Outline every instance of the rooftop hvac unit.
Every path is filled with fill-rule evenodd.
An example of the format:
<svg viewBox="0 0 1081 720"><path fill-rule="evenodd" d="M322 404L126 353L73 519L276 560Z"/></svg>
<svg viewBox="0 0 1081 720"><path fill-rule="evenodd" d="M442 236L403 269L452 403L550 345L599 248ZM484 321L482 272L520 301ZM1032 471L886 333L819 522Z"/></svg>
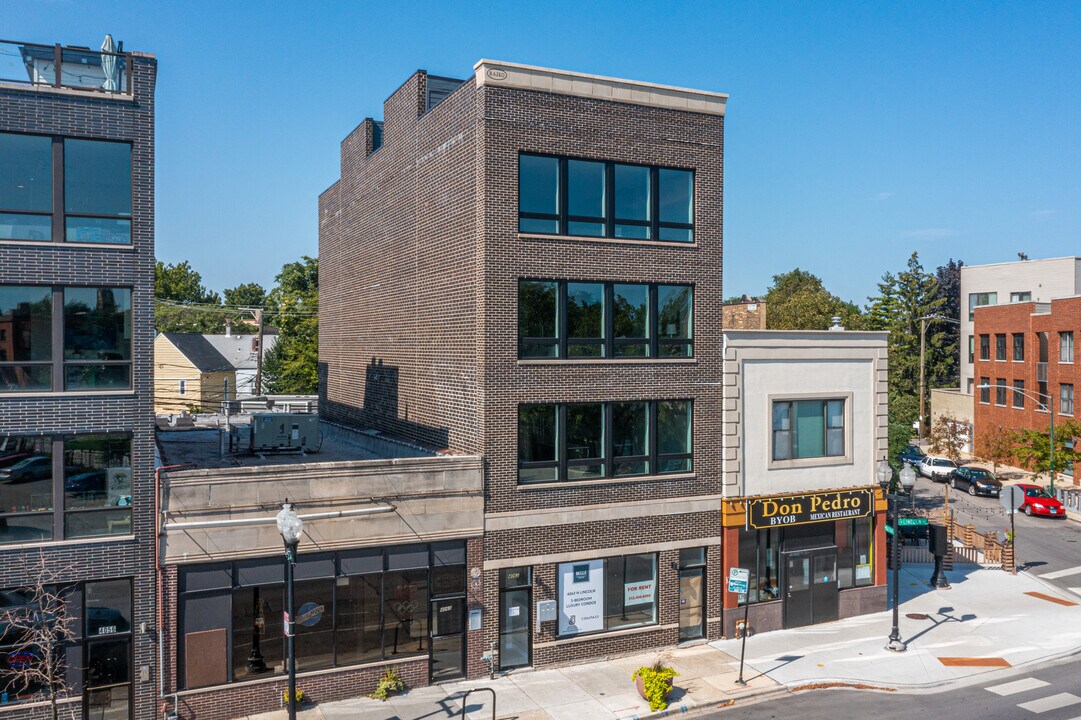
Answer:
<svg viewBox="0 0 1081 720"><path fill-rule="evenodd" d="M309 414L273 413L257 413L252 415L251 427L250 448L253 453L264 452L299 451L317 452L321 443L320 438L319 419L317 415Z"/></svg>

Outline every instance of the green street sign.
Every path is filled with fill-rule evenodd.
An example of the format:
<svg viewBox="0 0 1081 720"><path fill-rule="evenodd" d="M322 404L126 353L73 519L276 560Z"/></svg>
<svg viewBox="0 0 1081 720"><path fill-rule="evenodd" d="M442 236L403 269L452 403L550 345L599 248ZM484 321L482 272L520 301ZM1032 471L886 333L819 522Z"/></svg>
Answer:
<svg viewBox="0 0 1081 720"><path fill-rule="evenodd" d="M928 522L927 518L919 518L903 517L898 519L898 523L899 527L926 526Z"/></svg>

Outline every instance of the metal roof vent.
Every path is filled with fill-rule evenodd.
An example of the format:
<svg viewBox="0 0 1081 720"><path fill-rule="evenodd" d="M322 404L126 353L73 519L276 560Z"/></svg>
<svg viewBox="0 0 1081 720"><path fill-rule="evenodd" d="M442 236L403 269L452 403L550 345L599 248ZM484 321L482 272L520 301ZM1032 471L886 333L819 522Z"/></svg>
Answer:
<svg viewBox="0 0 1081 720"><path fill-rule="evenodd" d="M426 95L425 112L429 111L445 99L455 90L462 85L464 81L456 79L434 76L428 76L426 83Z"/></svg>
<svg viewBox="0 0 1081 720"><path fill-rule="evenodd" d="M841 324L841 316L834 316L830 319L832 320L832 324L829 330L835 332L844 331L845 329Z"/></svg>

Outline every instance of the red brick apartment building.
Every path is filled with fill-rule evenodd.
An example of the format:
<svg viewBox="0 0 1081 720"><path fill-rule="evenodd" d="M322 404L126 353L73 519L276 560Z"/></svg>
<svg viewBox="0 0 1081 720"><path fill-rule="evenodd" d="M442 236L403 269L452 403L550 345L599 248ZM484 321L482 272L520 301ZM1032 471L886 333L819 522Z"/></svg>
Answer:
<svg viewBox="0 0 1081 720"><path fill-rule="evenodd" d="M991 385L989 389L975 389L974 394L974 427L976 439L988 427L998 424L1010 428L1047 430L1049 423L1047 403L1053 408L1058 418L1077 418L1074 399L1075 388L1081 385L1081 370L1075 345L1075 334L1081 334L1081 296L1050 300L1045 303L1032 302L982 307L975 309L974 356L976 386Z"/></svg>

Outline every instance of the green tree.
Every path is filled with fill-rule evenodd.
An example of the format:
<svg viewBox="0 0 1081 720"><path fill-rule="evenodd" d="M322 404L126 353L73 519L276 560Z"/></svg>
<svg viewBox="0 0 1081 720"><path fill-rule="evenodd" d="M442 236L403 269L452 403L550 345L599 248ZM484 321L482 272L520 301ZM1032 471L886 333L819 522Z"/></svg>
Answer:
<svg viewBox="0 0 1081 720"><path fill-rule="evenodd" d="M167 265L159 260L155 267L155 329L159 332L219 333L224 331L225 312L212 306L220 305L221 299L217 292L208 290L202 283L201 275L193 269L188 261Z"/></svg>
<svg viewBox="0 0 1081 720"><path fill-rule="evenodd" d="M831 326L833 317L839 316L847 329L859 329L863 324L858 307L852 303L844 301L826 289L821 279L809 272L797 268L786 273L775 275L773 281L764 298L767 309L767 328L772 329L795 330L825 330Z"/></svg>
<svg viewBox="0 0 1081 720"><path fill-rule="evenodd" d="M931 387L957 386L959 381L959 351L960 325L952 322L939 321L938 325L943 335L943 361L936 365L929 381ZM963 261L951 259L946 264L938 267L936 271L936 278L938 282L938 297L944 300L938 314L955 321L961 321L961 303L960 278Z"/></svg>
<svg viewBox="0 0 1081 720"><path fill-rule="evenodd" d="M163 300L169 300L181 303L220 304L221 298L218 293L208 290L202 283L201 275L193 269L188 261L167 265L159 260L155 267L155 298Z"/></svg>
<svg viewBox="0 0 1081 720"><path fill-rule="evenodd" d="M318 259L304 256L298 261L286 264L276 278L277 285L267 296L267 322L277 327L279 332L275 346L264 359L264 390L276 394L314 394L318 388L317 362L318 358Z"/></svg>
<svg viewBox="0 0 1081 720"><path fill-rule="evenodd" d="M224 305L235 308L252 307L262 307L266 301L267 294L263 286L257 283L245 283L232 288L224 289Z"/></svg>
<svg viewBox="0 0 1081 720"><path fill-rule="evenodd" d="M1014 455L1026 468L1037 475L1050 474L1051 445L1049 439L1049 433L1040 430L1024 429L1017 432ZM1081 451L1074 449L1072 440L1081 436L1081 423L1070 418L1055 426L1054 456L1056 475L1072 463L1076 463L1081 457Z"/></svg>
<svg viewBox="0 0 1081 720"><path fill-rule="evenodd" d="M934 275L925 272L917 254L913 251L904 270L896 275L887 272L878 284L879 295L870 299L866 316L866 329L888 331L889 368L888 375L890 394L889 422L910 425L917 420L919 403L920 318L940 313L946 299L938 295L938 283ZM928 376L932 376L948 363L945 334L942 328L943 323L928 323L927 330ZM902 398L913 398L915 402L903 402Z"/></svg>

